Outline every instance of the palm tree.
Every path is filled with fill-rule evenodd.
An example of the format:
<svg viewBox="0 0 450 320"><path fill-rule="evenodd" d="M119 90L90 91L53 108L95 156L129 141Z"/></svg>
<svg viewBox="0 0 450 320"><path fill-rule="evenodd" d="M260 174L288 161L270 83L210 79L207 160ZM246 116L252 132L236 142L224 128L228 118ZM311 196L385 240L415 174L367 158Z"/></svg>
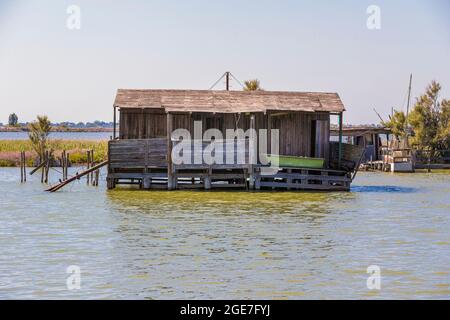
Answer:
<svg viewBox="0 0 450 320"><path fill-rule="evenodd" d="M258 91L263 90L260 86L260 82L258 79L254 79L252 80L248 80L244 82L244 91Z"/></svg>
<svg viewBox="0 0 450 320"><path fill-rule="evenodd" d="M33 148L39 156L41 161L43 161L48 145L48 137L51 130L51 123L47 116L37 116L37 120L29 124L29 138L32 144Z"/></svg>

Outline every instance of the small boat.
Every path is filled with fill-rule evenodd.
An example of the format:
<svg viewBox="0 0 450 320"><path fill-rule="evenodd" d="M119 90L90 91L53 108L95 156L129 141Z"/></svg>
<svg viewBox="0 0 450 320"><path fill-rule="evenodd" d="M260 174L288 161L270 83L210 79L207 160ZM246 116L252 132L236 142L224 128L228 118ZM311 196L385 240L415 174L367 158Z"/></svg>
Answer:
<svg viewBox="0 0 450 320"><path fill-rule="evenodd" d="M267 155L268 160L271 162L278 157L278 167L290 167L305 168L320 169L324 167L324 162L325 162L323 158L300 157L295 156L277 155Z"/></svg>

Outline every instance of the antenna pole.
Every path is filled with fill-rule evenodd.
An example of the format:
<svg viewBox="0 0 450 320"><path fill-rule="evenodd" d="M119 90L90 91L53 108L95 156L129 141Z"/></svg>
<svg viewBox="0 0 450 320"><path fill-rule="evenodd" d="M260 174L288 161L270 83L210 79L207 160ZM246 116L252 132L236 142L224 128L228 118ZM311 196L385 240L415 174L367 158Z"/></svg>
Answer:
<svg viewBox="0 0 450 320"><path fill-rule="evenodd" d="M229 85L230 77L230 73L228 70L225 74L226 78L226 91L229 91Z"/></svg>
<svg viewBox="0 0 450 320"><path fill-rule="evenodd" d="M408 137L408 120L410 105L411 93L412 83L412 79L413 75L411 73L410 77L408 93L407 108L405 124L405 136Z"/></svg>
<svg viewBox="0 0 450 320"><path fill-rule="evenodd" d="M409 113L410 103L411 93L412 83L412 79L413 75L411 73L410 78L408 93L407 107L407 111L406 115L408 118Z"/></svg>

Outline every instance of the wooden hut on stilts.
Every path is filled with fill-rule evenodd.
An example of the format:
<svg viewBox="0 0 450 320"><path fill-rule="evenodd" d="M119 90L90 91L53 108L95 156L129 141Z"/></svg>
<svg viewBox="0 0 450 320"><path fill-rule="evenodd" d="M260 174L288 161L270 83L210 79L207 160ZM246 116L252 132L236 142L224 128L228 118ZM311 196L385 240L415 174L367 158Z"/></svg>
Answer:
<svg viewBox="0 0 450 320"><path fill-rule="evenodd" d="M362 152L360 147L342 143L342 129L344 106L337 93L254 91L172 90L134 90L118 89L114 104L114 124L119 123L118 129L114 125L114 139L109 141L108 152L109 161L108 168L107 185L110 190L120 184L137 184L140 188L149 189L231 188L251 190L269 189L310 190L348 190L358 167ZM330 116L337 116L340 127L339 142L330 142ZM226 133L232 131L236 132L240 130L251 133L230 138ZM189 140L183 136L175 129L181 129L190 136ZM215 162L205 161L205 154L213 157ZM188 147L179 153L181 143ZM216 129L214 138L208 129ZM223 133L219 139L217 132ZM215 148L211 148L211 143L215 143ZM258 156L254 159L254 149ZM252 136L253 131L257 136Z"/></svg>

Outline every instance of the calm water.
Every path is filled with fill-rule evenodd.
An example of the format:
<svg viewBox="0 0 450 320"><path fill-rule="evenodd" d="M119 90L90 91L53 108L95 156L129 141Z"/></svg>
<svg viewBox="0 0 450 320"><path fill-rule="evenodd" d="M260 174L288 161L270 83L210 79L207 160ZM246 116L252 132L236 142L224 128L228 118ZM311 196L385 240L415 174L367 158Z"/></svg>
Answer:
<svg viewBox="0 0 450 320"><path fill-rule="evenodd" d="M74 140L109 140L113 133L111 132L52 132L49 137L53 139ZM0 132L0 140L28 140L28 132Z"/></svg>
<svg viewBox="0 0 450 320"><path fill-rule="evenodd" d="M258 299L379 298L427 298L450 299L450 173L395 175L380 173L359 173L351 193L151 192L126 189L107 191L104 184L98 188L87 187L84 179L55 194L44 193L41 184L34 180L20 186L17 168L0 168L0 298L64 298L117 298L158 299L181 298L254 298ZM66 267L77 264L81 269L81 290L69 291L66 287ZM381 291L369 291L366 286L368 265L378 265L381 269Z"/></svg>

